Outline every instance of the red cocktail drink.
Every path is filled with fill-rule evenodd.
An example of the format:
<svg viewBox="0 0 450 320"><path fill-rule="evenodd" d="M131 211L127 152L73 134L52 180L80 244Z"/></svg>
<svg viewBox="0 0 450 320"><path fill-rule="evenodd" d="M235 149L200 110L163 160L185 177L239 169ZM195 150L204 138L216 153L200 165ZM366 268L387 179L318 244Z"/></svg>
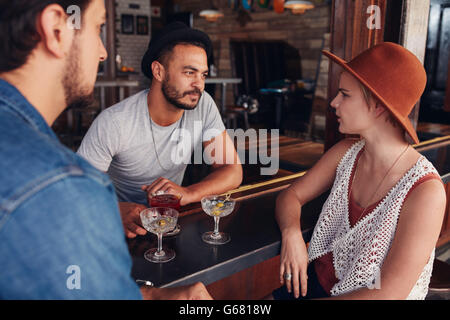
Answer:
<svg viewBox="0 0 450 320"><path fill-rule="evenodd" d="M148 195L148 202L150 206L154 208L158 207L162 207L171 208L175 210L179 211L181 204L180 205L181 195L171 194L164 191L158 191L155 193ZM180 227L178 223L173 230L168 232L163 235L166 236L170 236L178 234L180 231Z"/></svg>
<svg viewBox="0 0 450 320"><path fill-rule="evenodd" d="M150 197L150 206L153 207L167 207L172 208L176 210L180 210L180 197L176 195L170 194L161 194L157 195L154 195Z"/></svg>

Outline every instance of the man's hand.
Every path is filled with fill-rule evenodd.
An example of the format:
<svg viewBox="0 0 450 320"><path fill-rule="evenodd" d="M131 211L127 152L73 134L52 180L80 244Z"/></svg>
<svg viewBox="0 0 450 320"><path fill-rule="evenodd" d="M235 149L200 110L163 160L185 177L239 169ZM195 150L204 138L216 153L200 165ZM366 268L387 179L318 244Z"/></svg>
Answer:
<svg viewBox="0 0 450 320"><path fill-rule="evenodd" d="M141 290L144 300L212 300L212 298L208 292L205 286L200 281L192 285L172 288L157 288L142 286Z"/></svg>
<svg viewBox="0 0 450 320"><path fill-rule="evenodd" d="M148 232L141 226L141 222L140 213L141 211L147 208L145 205L135 203L125 202L119 202L120 212L125 233L126 237L130 238L134 238L138 235L144 235Z"/></svg>
<svg viewBox="0 0 450 320"><path fill-rule="evenodd" d="M195 197L191 191L188 188L182 187L173 182L172 181L162 177L156 179L152 184L148 185L144 185L140 188L147 193L147 197L149 198L151 194L155 193L158 191L165 191L171 194L177 195L181 197L180 205L185 205L196 201Z"/></svg>

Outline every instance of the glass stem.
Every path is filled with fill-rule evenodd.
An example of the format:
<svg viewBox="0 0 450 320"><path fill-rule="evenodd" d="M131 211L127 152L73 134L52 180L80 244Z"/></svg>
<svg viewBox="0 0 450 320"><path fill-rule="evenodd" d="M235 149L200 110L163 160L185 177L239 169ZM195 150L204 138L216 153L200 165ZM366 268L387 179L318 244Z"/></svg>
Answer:
<svg viewBox="0 0 450 320"><path fill-rule="evenodd" d="M157 234L158 238L158 246L157 253L155 253L159 256L165 255L164 254L164 252L162 250L162 233L159 233Z"/></svg>
<svg viewBox="0 0 450 320"><path fill-rule="evenodd" d="M217 237L219 236L219 223L220 217L215 216L214 219L215 225L214 229L214 233L213 235Z"/></svg>

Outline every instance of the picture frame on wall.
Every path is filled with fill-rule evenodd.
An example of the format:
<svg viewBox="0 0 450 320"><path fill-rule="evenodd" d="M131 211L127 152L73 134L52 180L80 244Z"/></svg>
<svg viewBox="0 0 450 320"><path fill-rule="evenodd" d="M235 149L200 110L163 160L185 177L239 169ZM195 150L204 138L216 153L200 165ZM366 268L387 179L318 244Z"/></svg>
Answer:
<svg viewBox="0 0 450 320"><path fill-rule="evenodd" d="M148 16L142 16L140 15L136 17L136 26L137 34L140 35L148 35L149 33L149 20Z"/></svg>
<svg viewBox="0 0 450 320"><path fill-rule="evenodd" d="M124 34L134 34L134 16L132 15L126 14L122 14L121 17L121 28L122 26L121 33Z"/></svg>

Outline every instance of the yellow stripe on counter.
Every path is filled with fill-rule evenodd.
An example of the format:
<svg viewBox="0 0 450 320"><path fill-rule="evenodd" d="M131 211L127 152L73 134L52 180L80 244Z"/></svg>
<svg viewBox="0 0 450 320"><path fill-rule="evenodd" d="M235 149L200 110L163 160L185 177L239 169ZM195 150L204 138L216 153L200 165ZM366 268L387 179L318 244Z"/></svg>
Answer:
<svg viewBox="0 0 450 320"><path fill-rule="evenodd" d="M416 148L416 147L420 147L431 144L443 141L450 139L450 135L446 136L445 136L432 139L421 142L418 144L417 144L411 145Z"/></svg>
<svg viewBox="0 0 450 320"><path fill-rule="evenodd" d="M276 183L295 178L303 176L307 171L303 171L298 173L283 177L259 183L248 185L242 186L222 194L223 195L228 194L232 194L249 190Z"/></svg>
<svg viewBox="0 0 450 320"><path fill-rule="evenodd" d="M259 183L242 186L236 189L231 190L222 194L222 195L231 194L232 194L249 190L261 187L280 182L303 176L307 171L303 171L298 173L283 177ZM431 144L436 143L450 139L450 135L447 136L441 137L440 137L424 141L417 144L411 145L416 148Z"/></svg>

